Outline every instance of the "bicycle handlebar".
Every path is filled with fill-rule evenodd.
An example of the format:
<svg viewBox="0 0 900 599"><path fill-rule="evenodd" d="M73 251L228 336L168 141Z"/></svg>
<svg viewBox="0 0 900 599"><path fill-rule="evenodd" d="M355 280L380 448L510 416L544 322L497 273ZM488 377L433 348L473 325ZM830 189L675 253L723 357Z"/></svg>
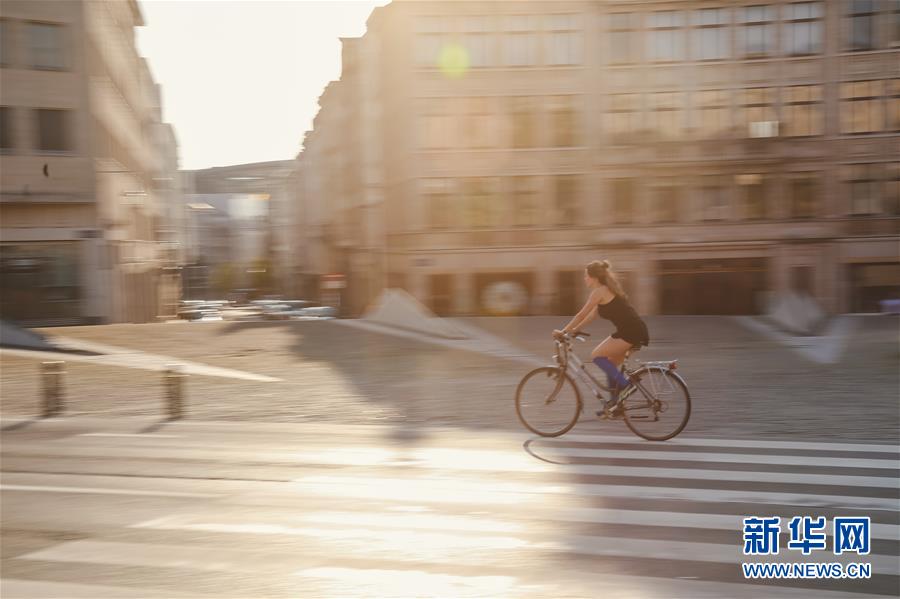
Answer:
<svg viewBox="0 0 900 599"><path fill-rule="evenodd" d="M587 336L588 338L590 335L589 333L582 331L577 331L573 333L564 333L560 336L559 336L557 340L561 339L566 340L577 339L583 342Z"/></svg>

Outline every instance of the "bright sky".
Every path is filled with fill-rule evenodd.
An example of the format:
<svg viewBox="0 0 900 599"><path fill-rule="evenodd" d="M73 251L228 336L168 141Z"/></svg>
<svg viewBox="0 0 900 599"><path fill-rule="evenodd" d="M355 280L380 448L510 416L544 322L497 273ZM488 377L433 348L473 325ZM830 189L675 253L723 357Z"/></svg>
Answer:
<svg viewBox="0 0 900 599"><path fill-rule="evenodd" d="M361 36L365 31L365 22L374 7L387 4L385 0L139 0L147 26L137 29L138 51L148 59L155 79L163 86L163 118L174 125L178 139L181 169L190 169L293 158L298 153L304 132L310 128L317 109L317 100L327 82L340 76L341 45L338 38Z"/></svg>

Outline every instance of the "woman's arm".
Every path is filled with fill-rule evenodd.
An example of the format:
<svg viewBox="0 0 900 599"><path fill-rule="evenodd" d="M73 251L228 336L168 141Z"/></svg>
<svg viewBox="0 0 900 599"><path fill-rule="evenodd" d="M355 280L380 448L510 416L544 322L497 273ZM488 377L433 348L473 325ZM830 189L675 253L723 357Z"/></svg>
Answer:
<svg viewBox="0 0 900 599"><path fill-rule="evenodd" d="M575 331L579 331L592 322L597 318L597 309L589 310L588 313L577 322L573 319L563 330L563 332L570 333L574 333Z"/></svg>
<svg viewBox="0 0 900 599"><path fill-rule="evenodd" d="M561 332L566 333L577 331L581 326L590 322L596 317L596 307L600 302L602 297L602 293L599 289L595 289L590 295L582 308L562 330Z"/></svg>

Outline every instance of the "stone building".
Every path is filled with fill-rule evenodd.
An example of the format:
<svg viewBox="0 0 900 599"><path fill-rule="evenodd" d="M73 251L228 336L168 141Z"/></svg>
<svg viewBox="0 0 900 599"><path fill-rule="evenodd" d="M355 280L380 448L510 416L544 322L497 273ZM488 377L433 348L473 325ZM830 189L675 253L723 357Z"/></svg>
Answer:
<svg viewBox="0 0 900 599"><path fill-rule="evenodd" d="M582 265L605 257L619 270L638 311L648 314L748 314L762 311L770 294L794 290L812 295L828 312L876 311L880 300L900 296L900 8L898 1L729 2L708 0L650 1L461 2L398 0L373 12L364 37L344 41L343 74L320 98L321 110L299 156L307 274L346 273L348 302L357 312L385 285L403 287L440 314L569 313L583 301Z"/></svg>
<svg viewBox="0 0 900 599"><path fill-rule="evenodd" d="M32 324L115 322L146 322L173 311L179 277L172 272L177 266L177 232L171 218L180 203L177 183L177 143L172 129L161 122L160 91L145 60L135 50L134 29L145 24L136 0L47 0L42 2L5 0L0 3L0 128L2 135L0 162L0 310L2 316Z"/></svg>

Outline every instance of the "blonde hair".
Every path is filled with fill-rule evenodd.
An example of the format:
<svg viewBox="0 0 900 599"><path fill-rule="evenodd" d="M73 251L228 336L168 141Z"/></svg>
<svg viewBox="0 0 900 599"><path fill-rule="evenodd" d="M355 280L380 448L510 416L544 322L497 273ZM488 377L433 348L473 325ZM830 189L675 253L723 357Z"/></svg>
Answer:
<svg viewBox="0 0 900 599"><path fill-rule="evenodd" d="M602 284L608 287L615 295L628 298L624 291L616 275L612 269L610 263L606 260L601 261L592 261L586 267L587 274L595 279Z"/></svg>

